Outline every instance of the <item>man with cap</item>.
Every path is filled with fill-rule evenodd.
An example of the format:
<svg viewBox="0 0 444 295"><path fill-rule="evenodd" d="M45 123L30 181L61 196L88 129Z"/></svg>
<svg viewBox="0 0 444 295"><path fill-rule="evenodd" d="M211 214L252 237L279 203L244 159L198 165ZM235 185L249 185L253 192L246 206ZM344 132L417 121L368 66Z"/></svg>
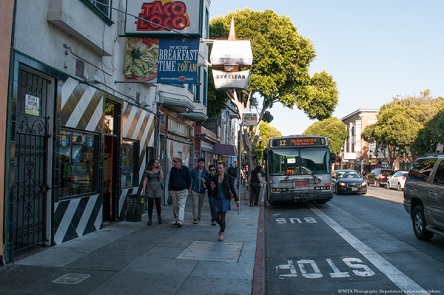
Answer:
<svg viewBox="0 0 444 295"><path fill-rule="evenodd" d="M188 196L191 185L191 181L190 172L187 166L182 165L182 159L175 156L172 160L172 167L170 171L168 190L169 190L169 195L172 196L172 203L173 213L175 221L175 226L182 227L183 225L186 201Z"/></svg>

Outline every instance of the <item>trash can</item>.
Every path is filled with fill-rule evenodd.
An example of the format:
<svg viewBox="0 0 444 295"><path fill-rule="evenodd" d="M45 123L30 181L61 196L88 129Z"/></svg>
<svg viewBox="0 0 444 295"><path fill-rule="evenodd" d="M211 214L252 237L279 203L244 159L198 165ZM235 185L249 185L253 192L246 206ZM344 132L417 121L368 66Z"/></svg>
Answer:
<svg viewBox="0 0 444 295"><path fill-rule="evenodd" d="M135 194L129 194L126 199L127 205L127 209L126 220L129 221L136 222L141 221L142 217L142 215L143 205L141 201L141 197Z"/></svg>

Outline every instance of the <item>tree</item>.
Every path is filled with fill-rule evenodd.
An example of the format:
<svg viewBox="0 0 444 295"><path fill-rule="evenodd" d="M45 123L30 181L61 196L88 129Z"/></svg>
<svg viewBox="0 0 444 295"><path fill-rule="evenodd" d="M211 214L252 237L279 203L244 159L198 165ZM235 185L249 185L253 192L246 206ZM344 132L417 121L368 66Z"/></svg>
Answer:
<svg viewBox="0 0 444 295"><path fill-rule="evenodd" d="M361 137L368 142L375 142L377 150L381 151L391 168L398 155L410 150L412 145L418 137L425 124L431 120L438 112L444 109L444 99L440 98L432 98L428 89L423 92L421 92L419 97L409 97L402 99L394 98L393 101L382 106L377 116L378 120L375 124L370 125L365 128Z"/></svg>
<svg viewBox="0 0 444 295"><path fill-rule="evenodd" d="M253 64L247 89L243 91L228 90L224 91L238 112L240 120L245 110L251 111L255 108L259 116L259 122L263 119L265 112L278 102L289 108L297 107L305 112L310 119L322 119L330 117L336 106L338 99L336 85L332 77L325 71L315 74L311 78L309 72L309 65L314 60L315 52L312 43L300 35L288 17L277 15L273 10L257 11L252 11L248 9L234 11L226 16L215 18L210 21L210 39L227 39L232 16L235 20L235 32L238 40L250 40L253 54ZM244 127L242 138L251 168L251 154L259 139L259 129L257 125L250 127ZM211 96L209 100L210 113L218 113L223 108L219 102L228 100L220 99L220 91L213 91L214 86L210 79L209 86ZM216 101L221 109L214 111L211 103Z"/></svg>
<svg viewBox="0 0 444 295"><path fill-rule="evenodd" d="M417 138L412 144L411 148L412 154L416 157L426 154L436 153L437 145L444 143L444 134L443 130L444 122L444 111L440 111L433 119L428 122L425 126L419 133Z"/></svg>
<svg viewBox="0 0 444 295"><path fill-rule="evenodd" d="M254 147L253 152L254 166L259 165L261 164L263 157L263 152L267 145L270 139L283 136L282 135L282 133L274 127L269 124L270 123L264 122L260 122L259 125L259 133L260 139L257 145Z"/></svg>
<svg viewBox="0 0 444 295"><path fill-rule="evenodd" d="M331 153L339 154L347 136L347 132L345 124L337 118L332 117L327 119L315 122L306 129L303 133L305 135L314 135L325 136L329 138L329 145Z"/></svg>

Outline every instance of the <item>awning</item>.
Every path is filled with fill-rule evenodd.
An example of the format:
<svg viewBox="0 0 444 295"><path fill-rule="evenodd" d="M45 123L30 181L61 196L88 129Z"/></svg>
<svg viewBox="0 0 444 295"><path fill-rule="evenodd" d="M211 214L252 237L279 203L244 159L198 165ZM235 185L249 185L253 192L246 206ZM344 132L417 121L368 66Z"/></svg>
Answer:
<svg viewBox="0 0 444 295"><path fill-rule="evenodd" d="M236 148L232 145L224 144L214 144L213 148L213 152L214 154L223 155L236 156L235 149Z"/></svg>

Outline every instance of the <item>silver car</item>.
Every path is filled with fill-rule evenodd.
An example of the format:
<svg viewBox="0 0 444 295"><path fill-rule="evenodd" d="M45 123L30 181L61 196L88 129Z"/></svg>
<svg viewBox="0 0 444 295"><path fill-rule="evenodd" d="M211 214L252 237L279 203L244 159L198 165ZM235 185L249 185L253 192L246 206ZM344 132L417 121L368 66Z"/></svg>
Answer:
<svg viewBox="0 0 444 295"><path fill-rule="evenodd" d="M414 232L417 238L421 240L430 240L435 233L444 237L444 155L429 156L418 158L412 165L410 169L405 183L404 194L404 208L410 214Z"/></svg>
<svg viewBox="0 0 444 295"><path fill-rule="evenodd" d="M408 171L398 171L393 174L393 175L389 177L386 184L386 188L389 189L396 189L399 191L403 190L404 188L405 181L408 173Z"/></svg>

